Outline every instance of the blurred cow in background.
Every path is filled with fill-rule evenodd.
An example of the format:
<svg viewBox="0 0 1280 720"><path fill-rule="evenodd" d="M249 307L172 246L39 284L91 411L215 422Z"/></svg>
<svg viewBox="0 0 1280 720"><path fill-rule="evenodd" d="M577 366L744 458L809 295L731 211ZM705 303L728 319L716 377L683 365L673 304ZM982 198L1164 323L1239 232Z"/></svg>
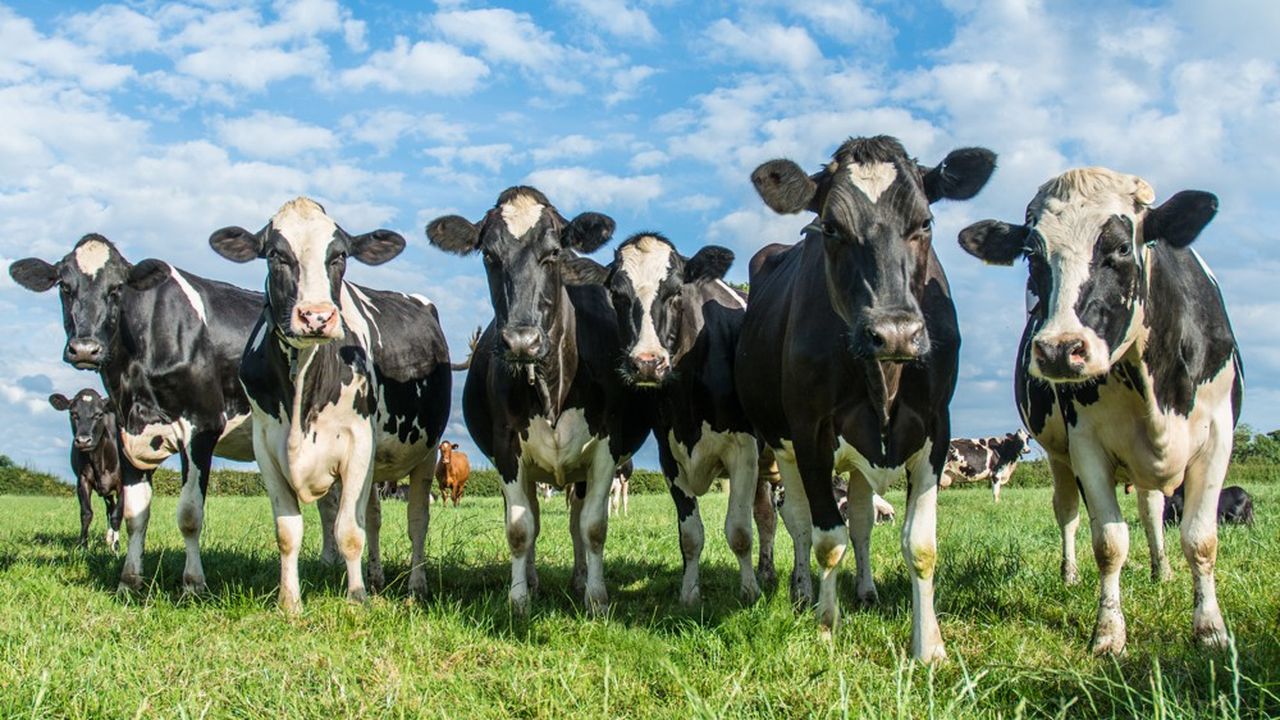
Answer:
<svg viewBox="0 0 1280 720"><path fill-rule="evenodd" d="M940 486L945 489L955 483L964 483L990 480L994 501L999 503L1000 489L1009 482L1021 456L1030 452L1030 435L1024 430L1020 429L1004 436L973 439L953 439L949 446L946 464Z"/></svg>
<svg viewBox="0 0 1280 720"><path fill-rule="evenodd" d="M441 501L451 501L456 508L463 494L465 485L470 476L470 468L468 456L459 450L459 444L444 441L439 444L439 457L435 469L435 476L440 489Z"/></svg>
<svg viewBox="0 0 1280 720"><path fill-rule="evenodd" d="M56 393L49 397L49 402L56 410L68 412L73 433L73 442L70 454L71 467L76 478L81 520L80 547L87 547L89 529L92 519L91 492L103 497L107 516L106 543L113 553L117 551L123 504L121 500L123 489L119 432L113 405L93 389L84 388L71 399Z"/></svg>

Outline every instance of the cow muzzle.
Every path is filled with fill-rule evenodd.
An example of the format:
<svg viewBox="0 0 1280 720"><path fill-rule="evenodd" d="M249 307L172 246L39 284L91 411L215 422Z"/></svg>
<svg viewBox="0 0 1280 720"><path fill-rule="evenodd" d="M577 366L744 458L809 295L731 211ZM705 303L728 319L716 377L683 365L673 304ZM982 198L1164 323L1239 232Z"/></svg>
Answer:
<svg viewBox="0 0 1280 720"><path fill-rule="evenodd" d="M1033 373L1051 381L1079 381L1092 376L1091 367L1092 354L1087 339L1082 335L1069 333L1048 337L1036 337L1032 343Z"/></svg>
<svg viewBox="0 0 1280 720"><path fill-rule="evenodd" d="M545 350L540 329L534 326L510 326L500 331L501 340L507 356L511 361L526 363L535 361L541 358Z"/></svg>
<svg viewBox="0 0 1280 720"><path fill-rule="evenodd" d="M86 435L76 434L73 441L73 445L77 450L86 451L92 451L97 445L97 441L95 437L90 435Z"/></svg>
<svg viewBox="0 0 1280 720"><path fill-rule="evenodd" d="M337 339L341 337L339 310L331 303L312 303L310 304L299 304L295 306L291 324L291 329L294 335L301 338L332 339Z"/></svg>
<svg viewBox="0 0 1280 720"><path fill-rule="evenodd" d="M670 375L670 364L669 359L664 353L660 354L647 352L630 356L630 373L633 381L638 385L659 385Z"/></svg>
<svg viewBox="0 0 1280 720"><path fill-rule="evenodd" d="M102 343L91 338L73 338L67 342L64 352L64 361L79 369L95 370L100 368L103 359L104 349Z"/></svg>
<svg viewBox="0 0 1280 720"><path fill-rule="evenodd" d="M869 315L863 326L860 340L866 354L873 356L877 361L904 362L916 360L928 353L929 341L923 318L918 312L893 311Z"/></svg>

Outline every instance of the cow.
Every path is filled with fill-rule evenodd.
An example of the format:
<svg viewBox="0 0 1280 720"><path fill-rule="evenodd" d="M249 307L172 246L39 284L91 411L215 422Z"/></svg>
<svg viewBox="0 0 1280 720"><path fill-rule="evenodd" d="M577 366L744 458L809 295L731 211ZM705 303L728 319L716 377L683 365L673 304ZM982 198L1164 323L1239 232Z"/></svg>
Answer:
<svg viewBox="0 0 1280 720"><path fill-rule="evenodd" d="M463 495L465 485L470 475L470 467L467 455L459 450L459 444L446 441L442 441L439 446L438 460L435 469L435 477L439 486L442 501L451 500L455 508Z"/></svg>
<svg viewBox="0 0 1280 720"><path fill-rule="evenodd" d="M1241 486L1229 486L1222 489L1218 499L1216 516L1218 524L1238 524L1252 526L1254 521L1254 510L1251 496ZM1182 520L1185 504L1185 495L1183 486L1179 486L1172 494L1164 499L1163 525L1170 526L1179 524Z"/></svg>
<svg viewBox="0 0 1280 720"><path fill-rule="evenodd" d="M301 197L288 202L256 233L232 225L211 234L210 247L227 259L241 263L264 257L267 266L266 299L243 353L239 374L253 411L253 447L272 505L281 557L280 605L287 613L299 612L301 603L297 564L304 526L299 504L326 497L336 488L337 511L332 530L346 566L348 600L362 602L368 597L359 562L368 537L370 585L376 590L384 583L379 551L380 505L372 484L409 476L408 525L413 554L408 589L415 594L425 591L424 544L429 518L428 496L435 453L450 411L451 374L448 350L434 305L423 297L366 288L343 280L348 257L373 266L389 261L402 251L405 239L393 231L382 229L350 236L315 201Z"/></svg>
<svg viewBox="0 0 1280 720"><path fill-rule="evenodd" d="M767 161L753 172L752 181L767 206L779 213L815 212L798 244L765 246L751 261L750 293L735 362L736 385L745 410L759 436L774 450L789 500L782 510L797 551L791 586L793 600L809 603L812 596L809 559L811 545L817 556L822 580L815 614L824 636L835 630L838 621L837 572L852 530L857 568L857 597L866 604L878 598L869 564L870 530L874 520L872 493L883 494L890 483L906 474L908 491L901 541L914 599L912 653L920 661L941 660L946 655L933 607L933 578L936 565L936 497L950 436L949 404L956 383L960 334L948 283L932 246L932 203L943 198L970 199L984 186L994 168L994 154L983 148L959 149L934 168L920 167L893 137L848 139L813 177L789 160ZM830 487L834 472L850 472L848 529L842 520Z"/></svg>
<svg viewBox="0 0 1280 720"><path fill-rule="evenodd" d="M634 463L629 459L615 469L611 485L609 506L611 516L618 513L627 514L629 510L629 481L634 472Z"/></svg>
<svg viewBox="0 0 1280 720"><path fill-rule="evenodd" d="M848 479L840 474L832 477L832 492L842 519L848 523ZM887 522L893 523L896 517L895 510L887 500L878 494L873 493L871 499L875 514L874 522L878 525ZM785 502L785 490L780 488L775 497L775 506L781 508Z"/></svg>
<svg viewBox="0 0 1280 720"><path fill-rule="evenodd" d="M253 460L249 404L237 377L241 352L264 302L262 294L196 276L153 258L130 264L111 241L97 233L83 236L69 254L53 264L33 257L13 262L8 272L19 285L39 293L58 286L67 340L62 359L78 369L98 371L116 413L122 450L123 520L129 535L119 583L120 592L138 591L143 585L142 559L152 496L151 471L173 454L180 455L183 482L176 517L187 549L182 584L184 594L204 594L207 585L199 547L209 475L214 454L237 461Z"/></svg>
<svg viewBox="0 0 1280 720"><path fill-rule="evenodd" d="M949 445L946 465L940 487L947 488L954 482L964 483L990 480L994 502L999 502L1001 488L1008 483L1016 468L1020 457L1030 452L1030 436L1023 428L1002 437L992 437L972 439L953 439Z"/></svg>
<svg viewBox="0 0 1280 720"><path fill-rule="evenodd" d="M470 434L503 478L506 536L513 561L509 600L516 613L525 614L538 583L534 554L540 523L535 481L570 490L570 522L575 558L571 584L585 599L588 612L596 615L607 610L608 595L604 579L603 550L607 535L609 490L614 469L641 446L650 429L651 411L616 371L622 357L617 327L607 293L600 281L604 268L577 253L592 253L612 237L615 222L603 214L585 212L568 221L539 190L519 185L503 191L494 205L477 224L454 214L435 219L425 228L429 241L439 249L458 255L481 254L495 314L476 346L464 384L463 411Z"/></svg>
<svg viewBox="0 0 1280 720"><path fill-rule="evenodd" d="M68 412L73 435L70 463L77 482L77 495L80 507L81 529L79 540L80 547L88 547L88 533L93 517L91 494L95 493L103 499L106 510L107 527L104 540L113 553L117 551L123 507L121 498L124 486L119 445L120 441L114 408L108 399L103 397L94 389L86 388L79 391L70 399L59 393L51 394L47 400L55 410Z"/></svg>
<svg viewBox="0 0 1280 720"><path fill-rule="evenodd" d="M1217 601L1213 568L1217 555L1216 501L1226 473L1243 393L1243 374L1238 349L1217 281L1190 245L1217 212L1217 197L1202 191L1180 191L1158 206L1150 183L1134 175L1094 167L1069 170L1042 184L1028 206L1023 225L984 219L959 233L964 250L989 264L1008 265L1025 256L1028 266L1028 316L1015 363L1015 394L1023 423L1048 454L1055 484L1054 507L1063 538L1063 578L1077 580L1074 546L1080 492L1086 501L1100 578L1099 606L1091 646L1094 654L1122 653L1127 634L1120 599L1120 575L1129 547L1128 529L1117 502L1116 483L1132 481L1138 492L1139 514L1145 527L1160 523L1162 496L1185 484L1187 512L1181 523L1181 546L1192 570L1194 589L1193 634L1205 647L1222 648L1229 642Z"/></svg>
<svg viewBox="0 0 1280 720"><path fill-rule="evenodd" d="M757 493L759 448L750 423L743 411L733 381L733 358L746 307L745 297L722 280L735 258L731 250L716 246L704 246L691 257L682 256L667 238L657 232L640 232L618 246L607 279L625 354L618 372L634 387L651 391L657 403L655 431L661 466L676 508L684 570L680 599L687 606L700 600L699 562L704 543L704 532L697 499L709 491L715 479L726 474L729 480L729 501L724 530L729 547L739 561L741 597L753 601L761 591L752 563L752 515ZM773 534L761 538L762 545L773 545ZM762 570L772 577L772 568Z"/></svg>

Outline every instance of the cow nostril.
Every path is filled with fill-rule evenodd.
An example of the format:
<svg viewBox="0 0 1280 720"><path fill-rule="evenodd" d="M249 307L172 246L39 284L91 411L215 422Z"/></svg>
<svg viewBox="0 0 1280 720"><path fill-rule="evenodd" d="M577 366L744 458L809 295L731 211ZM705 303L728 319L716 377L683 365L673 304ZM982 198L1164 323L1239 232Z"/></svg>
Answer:
<svg viewBox="0 0 1280 720"><path fill-rule="evenodd" d="M885 337L878 327L868 327L865 332L866 338L873 348L878 348L885 345Z"/></svg>
<svg viewBox="0 0 1280 720"><path fill-rule="evenodd" d="M1069 351L1070 358L1074 361L1084 361L1088 359L1088 353L1086 344L1082 341L1078 340L1071 344Z"/></svg>

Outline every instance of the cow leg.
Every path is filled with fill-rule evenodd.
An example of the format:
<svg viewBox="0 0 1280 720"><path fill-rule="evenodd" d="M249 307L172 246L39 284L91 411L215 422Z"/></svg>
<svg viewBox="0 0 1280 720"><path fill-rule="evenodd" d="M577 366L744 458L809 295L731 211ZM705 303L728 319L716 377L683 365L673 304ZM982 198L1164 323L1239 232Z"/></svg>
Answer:
<svg viewBox="0 0 1280 720"><path fill-rule="evenodd" d="M341 558L335 538L334 531L338 513L342 483L336 481L328 493L318 499L316 504L320 519L320 525L322 536L321 562L326 565L335 566L340 562Z"/></svg>
<svg viewBox="0 0 1280 720"><path fill-rule="evenodd" d="M429 526L430 504L429 500L436 450L432 449L424 461L411 470L407 505L409 538L411 543L411 566L408 589L410 593L421 595L425 593L427 588L425 562L425 542Z"/></svg>
<svg viewBox="0 0 1280 720"><path fill-rule="evenodd" d="M816 618L820 633L825 637L831 636L838 629L839 611L837 596L838 570L848 544L848 528L840 513L832 491L832 455L806 447L797 447L795 457L799 476L806 496L812 523L812 549L819 568L819 587L816 611ZM792 500L790 487L788 487L788 505Z"/></svg>
<svg viewBox="0 0 1280 720"><path fill-rule="evenodd" d="M934 585L933 580L937 559L936 525L939 472L935 470L928 453L921 452L914 465L909 470L909 485L905 518L901 533L901 550L907 566L913 594L912 652L915 659L928 663L945 660L946 654L934 608Z"/></svg>
<svg viewBox="0 0 1280 720"><path fill-rule="evenodd" d="M361 442L357 440L349 458L339 502L339 507L334 529L335 539L346 566L347 578L347 599L355 604L367 602L367 590L363 578L361 562L368 536L366 528L366 510L371 489L371 453L361 453L359 445L370 448L371 441Z"/></svg>
<svg viewBox="0 0 1280 720"><path fill-rule="evenodd" d="M574 557L570 588L573 593L580 596L585 594L587 574L585 544L582 537L581 526L581 521L586 493L586 482L570 482L566 488L566 494L570 516L570 531Z"/></svg>
<svg viewBox="0 0 1280 720"><path fill-rule="evenodd" d="M1062 554L1060 569L1062 579L1065 585L1073 585L1079 583L1079 577L1076 553L1076 534L1080 521L1079 513L1080 489L1069 464L1051 459L1050 463L1054 481L1053 507L1060 530Z"/></svg>
<svg viewBox="0 0 1280 720"><path fill-rule="evenodd" d="M278 603L281 609L290 614L297 614L302 610L298 561L303 539L304 523L296 494L277 465L274 455L256 454L266 462L260 463L260 472L271 503L280 555L280 575L278 595ZM257 433L255 428L255 451L257 444Z"/></svg>
<svg viewBox="0 0 1280 720"><path fill-rule="evenodd" d="M106 533L106 543L112 553L118 553L119 537L119 530L121 525L123 504L119 495L108 495L104 500L106 507L107 522L108 526Z"/></svg>
<svg viewBox="0 0 1280 720"><path fill-rule="evenodd" d="M526 580L529 593L537 593L540 583L536 567L536 544L541 532L540 511L540 505L536 486L533 480L527 476L522 479L525 496L528 500L533 522L533 535L528 548L528 559L526 565Z"/></svg>
<svg viewBox="0 0 1280 720"><path fill-rule="evenodd" d="M691 606L700 602L700 556L704 546L704 527L700 516L697 497L685 489L681 483L668 479L668 487L676 509L680 546L683 565L683 575L679 601L686 606Z"/></svg>
<svg viewBox="0 0 1280 720"><path fill-rule="evenodd" d="M536 528L526 491L527 484L525 476L528 471L524 463L520 463L515 478L505 478L502 487L505 504L505 525L507 541L511 555L511 583L509 593L509 601L514 611L520 615L527 615L530 603L530 594L528 564L530 560L529 550L533 546Z"/></svg>
<svg viewBox="0 0 1280 720"><path fill-rule="evenodd" d="M753 513L759 540L759 551L757 563L757 580L760 587L773 589L777 582L773 551L777 527L777 517L772 494L772 485L765 479L756 478L753 505Z"/></svg>
<svg viewBox="0 0 1280 720"><path fill-rule="evenodd" d="M812 521L808 499L798 470L793 459L778 457L777 462L785 496L781 511L785 525L793 541L794 561L790 584L790 598L796 607L807 607L813 604L812 578L810 572L810 557L812 541Z"/></svg>
<svg viewBox="0 0 1280 720"><path fill-rule="evenodd" d="M855 470L849 474L847 510L849 530L854 551L856 570L856 592L858 600L864 605L872 605L878 602L878 594L875 584L870 561L870 546L872 529L875 523L876 511L873 499L873 490L863 475Z"/></svg>
<svg viewBox="0 0 1280 720"><path fill-rule="evenodd" d="M1159 582L1169 580L1173 575L1166 553L1164 543L1163 518L1164 494L1157 490L1140 490L1137 500L1139 517L1144 529L1149 549L1152 581Z"/></svg>
<svg viewBox="0 0 1280 720"><path fill-rule="evenodd" d="M621 485L622 509L622 515L629 515L629 479L625 479Z"/></svg>
<svg viewBox="0 0 1280 720"><path fill-rule="evenodd" d="M206 580L200 554L200 537L203 525L204 507L214 450L221 428L196 430L182 446L181 458L183 482L178 504L177 521L184 540L186 551L186 562L183 575L183 593L189 595L203 594L207 591Z"/></svg>
<svg viewBox="0 0 1280 720"><path fill-rule="evenodd" d="M370 590L374 592L379 592L384 588L385 576L380 557L380 530L382 519L380 499L377 493L371 484L365 508L365 524L367 536L368 560L366 573Z"/></svg>
<svg viewBox="0 0 1280 720"><path fill-rule="evenodd" d="M1092 652L1097 655L1122 653L1126 643L1126 625L1122 609L1120 586L1120 574L1127 557L1129 546L1128 526L1119 508L1114 481L1114 466L1095 443L1085 439L1071 445L1072 466L1078 471L1088 509L1094 554L1098 567L1100 583L1098 614L1092 641Z"/></svg>
<svg viewBox="0 0 1280 720"><path fill-rule="evenodd" d="M1182 548L1193 577L1194 605L1192 619L1194 637L1205 647L1219 649L1227 647L1228 638L1216 597L1216 582L1214 572L1218 547L1217 526L1217 508L1222 485L1226 475L1231 449L1232 428L1229 417L1224 421L1220 419L1211 430L1209 443L1187 468L1184 483L1184 507L1180 530Z"/></svg>
<svg viewBox="0 0 1280 720"><path fill-rule="evenodd" d="M128 532L126 556L122 567L118 590L125 593L140 590L142 586L142 564L145 541L149 520L152 495L151 475L135 470L130 465L125 471L126 475L141 475L131 483L125 484L122 491L123 516Z"/></svg>
<svg viewBox="0 0 1280 720"><path fill-rule="evenodd" d="M88 536L93 516L93 512L91 504L91 491L87 479L80 479L77 485L77 494L80 510L81 530L78 545L82 549L88 547Z"/></svg>
<svg viewBox="0 0 1280 720"><path fill-rule="evenodd" d="M609 491L616 462L610 451L606 440L599 440L587 476L587 493L583 503L580 532L586 556L586 581L585 602L589 615L603 616L608 610L608 594L604 576L603 550L607 539Z"/></svg>
<svg viewBox="0 0 1280 720"><path fill-rule="evenodd" d="M758 453L754 436L743 433L734 436L735 447L722 460L729 475L729 495L725 523L725 534L730 548L738 560L740 573L740 595L746 602L752 602L759 596L760 590L752 565L752 510L758 473Z"/></svg>

